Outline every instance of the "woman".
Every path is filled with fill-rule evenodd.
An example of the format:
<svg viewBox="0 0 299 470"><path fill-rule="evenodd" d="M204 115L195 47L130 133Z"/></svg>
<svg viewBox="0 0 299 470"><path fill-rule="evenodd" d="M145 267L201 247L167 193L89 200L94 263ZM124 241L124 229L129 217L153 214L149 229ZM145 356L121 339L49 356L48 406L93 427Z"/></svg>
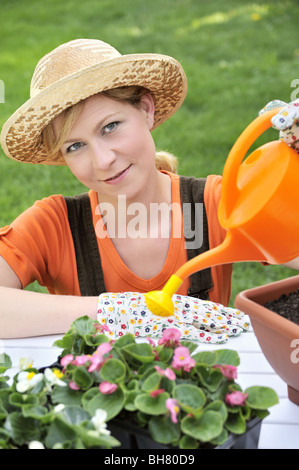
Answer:
<svg viewBox="0 0 299 470"><path fill-rule="evenodd" d="M153 54L121 55L109 45L97 40L83 40L79 39L62 45L40 60L36 68L31 83L31 97L3 126L1 137L2 147L7 156L17 160L40 164L67 165L78 180L89 188L89 193L78 198L64 198L60 195L41 200L0 232L0 328L2 338L66 332L73 320L82 315L96 318L100 294L107 292L144 292L162 288L170 275L190 257L217 245L223 240L224 232L218 223L217 210L221 188L221 177L209 176L206 181L179 177L174 172L175 160L171 155L156 154L151 131L171 116L183 102L187 88L185 75L180 65L172 58ZM185 281L178 292L227 305L230 293L231 266L227 265L206 270ZM187 238L181 210L183 202L190 206L204 205L200 229L203 233L197 244L196 214L192 216L195 241L186 250ZM26 291L22 289L35 280L47 287L52 296ZM155 210L165 204L170 209L164 217L154 217ZM136 204L139 211L136 221Z"/></svg>

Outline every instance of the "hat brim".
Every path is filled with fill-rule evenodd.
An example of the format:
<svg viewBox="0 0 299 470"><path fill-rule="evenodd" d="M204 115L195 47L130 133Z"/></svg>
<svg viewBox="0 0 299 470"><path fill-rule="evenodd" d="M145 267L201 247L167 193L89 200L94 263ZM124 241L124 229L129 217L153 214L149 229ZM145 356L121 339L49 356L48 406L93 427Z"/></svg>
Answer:
<svg viewBox="0 0 299 470"><path fill-rule="evenodd" d="M44 147L41 136L42 131L49 123L65 109L95 94L106 90L123 86L137 85L149 89L153 96L155 104L155 118L153 130L175 113L184 100L187 92L187 80L183 68L175 59L164 55L154 54L132 54L118 57L89 67L60 79L37 94L22 105L4 124L1 133L1 145L6 155L15 160L29 163L55 165L65 165L64 158L55 159L51 158Z"/></svg>

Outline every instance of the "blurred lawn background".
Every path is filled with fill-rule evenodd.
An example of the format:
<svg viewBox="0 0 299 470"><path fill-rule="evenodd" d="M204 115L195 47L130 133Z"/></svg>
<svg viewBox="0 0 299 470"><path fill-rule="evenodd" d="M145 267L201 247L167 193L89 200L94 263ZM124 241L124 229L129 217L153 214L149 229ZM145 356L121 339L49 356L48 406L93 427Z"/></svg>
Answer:
<svg viewBox="0 0 299 470"><path fill-rule="evenodd" d="M0 78L4 84L4 98L0 104L0 126L29 96L29 84L37 61L45 54L60 44L76 38L95 38L103 40L111 44L122 53L151 52L167 54L174 57L182 63L188 78L188 95L182 107L173 117L154 132L157 148L175 153L179 159L179 174L205 177L209 174L221 174L229 150L241 132L257 115L260 108L275 97L289 102L291 94L297 91L291 86L293 79L299 79L298 62L299 55L298 32L299 15L298 0L266 0L262 1L210 0L76 0L0 0ZM5 157L1 150L0 161L0 226L6 225L37 199L56 193L71 195L87 190L63 167L38 166L18 163ZM234 268L231 305L238 291L296 274L296 272L279 266L262 267L257 263L237 263ZM259 139L258 145L277 138L277 133L271 129ZM34 283L30 288L40 290Z"/></svg>

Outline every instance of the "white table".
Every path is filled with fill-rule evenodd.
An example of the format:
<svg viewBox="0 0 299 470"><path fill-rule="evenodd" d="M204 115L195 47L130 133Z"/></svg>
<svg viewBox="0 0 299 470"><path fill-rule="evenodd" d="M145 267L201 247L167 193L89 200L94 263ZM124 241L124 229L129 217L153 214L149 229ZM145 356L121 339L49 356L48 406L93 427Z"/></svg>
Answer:
<svg viewBox="0 0 299 470"><path fill-rule="evenodd" d="M279 404L270 409L270 414L263 422L260 435L259 446L260 449L299 449L299 406L290 402L287 396L287 386L276 374L265 358L261 350L253 332L249 331L236 338L230 338L226 344L218 345L211 345L199 344L200 350L208 350L228 348L238 351L240 357L241 363L238 369L238 377L237 382L244 388L254 385L263 385L271 387L275 390L279 397ZM13 364L13 368L17 371L20 358L32 358L34 361L34 366L38 368L53 364L60 352L59 348L53 347L54 341L62 336L44 336L40 337L21 339L15 339L0 341L0 355L3 351L11 357Z"/></svg>

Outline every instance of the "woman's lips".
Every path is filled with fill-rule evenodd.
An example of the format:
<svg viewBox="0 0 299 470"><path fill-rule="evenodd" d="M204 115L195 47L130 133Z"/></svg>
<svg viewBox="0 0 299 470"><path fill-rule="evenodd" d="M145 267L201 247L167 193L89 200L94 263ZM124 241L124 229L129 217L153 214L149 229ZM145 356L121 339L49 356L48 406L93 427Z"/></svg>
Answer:
<svg viewBox="0 0 299 470"><path fill-rule="evenodd" d="M108 184L115 184L119 182L125 177L131 166L130 164L125 170L123 170L112 177L105 179L104 182Z"/></svg>

